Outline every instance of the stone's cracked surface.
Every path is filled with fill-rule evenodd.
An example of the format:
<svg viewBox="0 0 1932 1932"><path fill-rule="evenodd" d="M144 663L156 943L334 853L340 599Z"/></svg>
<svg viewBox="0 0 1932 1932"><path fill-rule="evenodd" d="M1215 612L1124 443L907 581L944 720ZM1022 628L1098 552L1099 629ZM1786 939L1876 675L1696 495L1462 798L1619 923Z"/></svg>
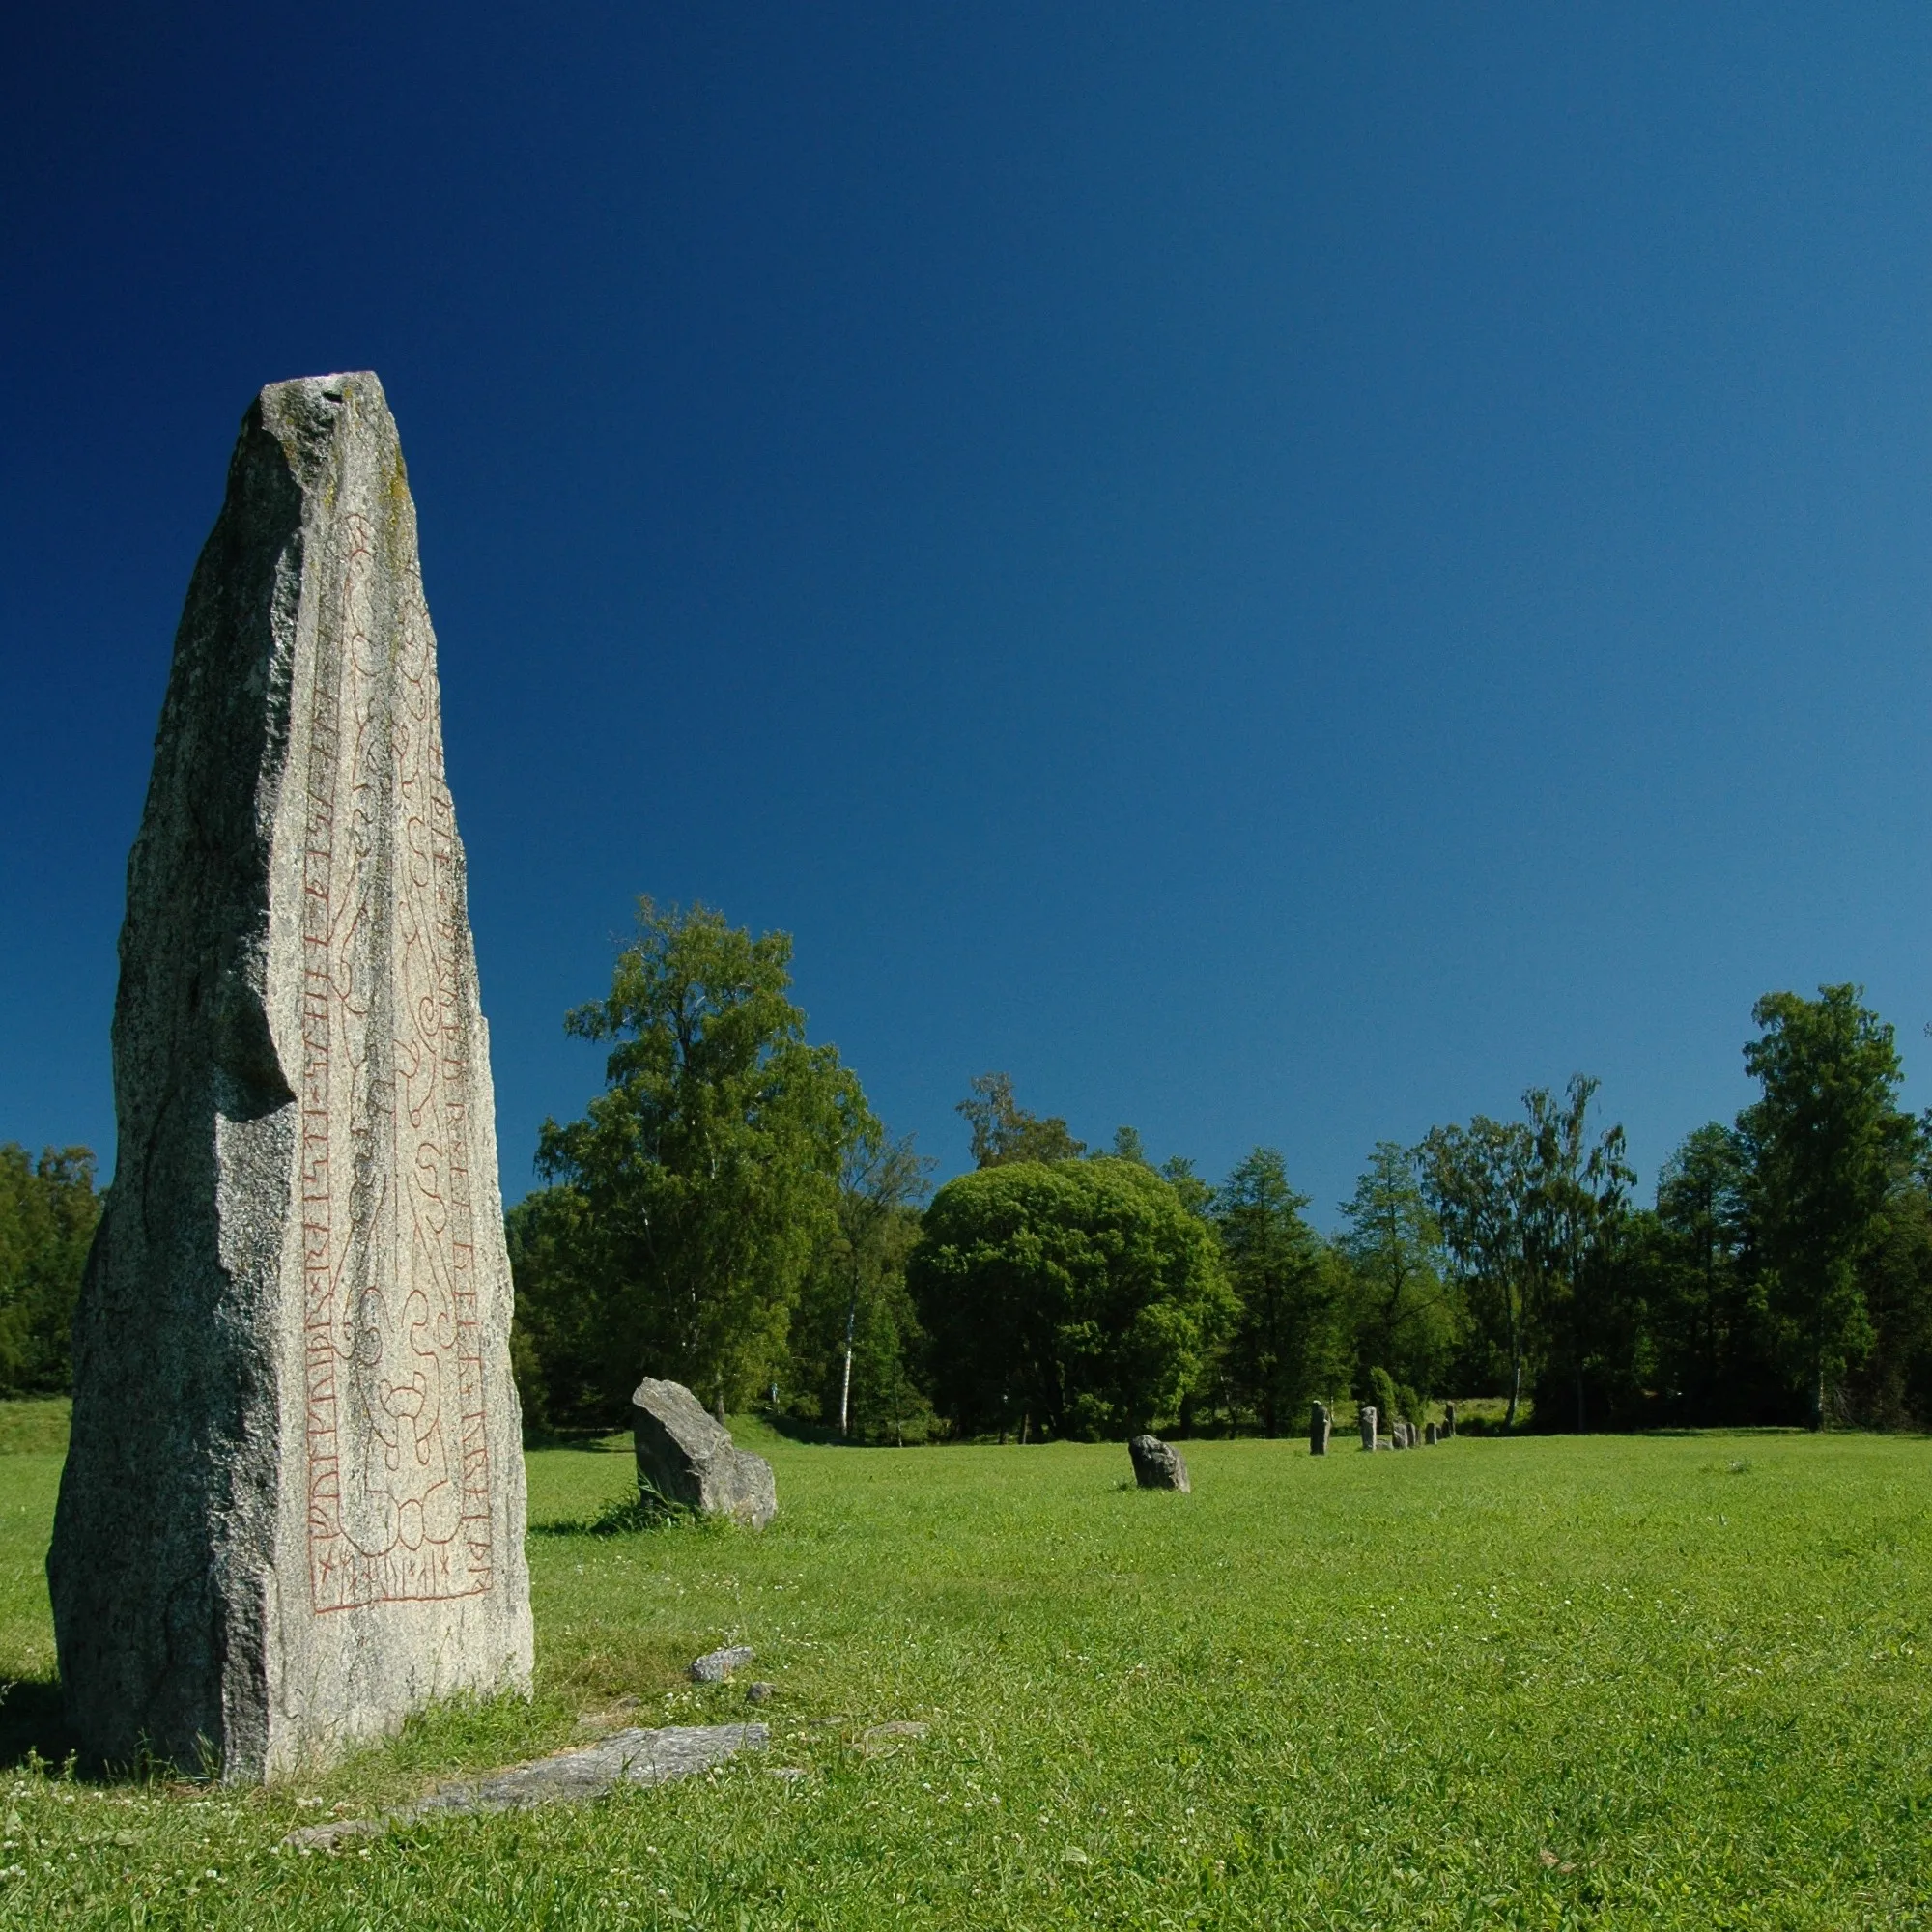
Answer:
<svg viewBox="0 0 1932 1932"><path fill-rule="evenodd" d="M592 1746L515 1766L478 1779L446 1783L416 1804L380 1819L344 1820L297 1830L282 1841L293 1849L331 1849L342 1840L378 1835L394 1824L404 1824L440 1814L469 1814L528 1808L545 1804L582 1802L601 1796L622 1782L651 1786L709 1770L747 1749L765 1749L769 1743L769 1727L756 1722L717 1726L681 1726L619 1731Z"/></svg>
<svg viewBox="0 0 1932 1932"><path fill-rule="evenodd" d="M502 1236L490 1077L459 843L443 769L435 641L422 593L414 517L394 423L376 377L364 373L270 384L243 418L221 513L197 564L178 635L143 822L130 859L114 1034L119 1157L77 1313L73 1428L48 1566L69 1715L88 1753L124 1762L145 1748L191 1768L210 1750L227 1778L268 1776L394 1727L411 1710L446 1691L527 1688L531 1654L519 1413L506 1352L512 1293Z"/></svg>
<svg viewBox="0 0 1932 1932"><path fill-rule="evenodd" d="M763 1529L777 1513L775 1480L768 1461L735 1446L727 1430L707 1413L685 1385L646 1377L634 1393L634 1442L640 1491L708 1514L728 1515L752 1528Z"/></svg>
<svg viewBox="0 0 1932 1932"><path fill-rule="evenodd" d="M1136 1482L1139 1488L1167 1490L1189 1492L1191 1486L1184 1458L1177 1448L1151 1435L1140 1435L1131 1438L1128 1445Z"/></svg>

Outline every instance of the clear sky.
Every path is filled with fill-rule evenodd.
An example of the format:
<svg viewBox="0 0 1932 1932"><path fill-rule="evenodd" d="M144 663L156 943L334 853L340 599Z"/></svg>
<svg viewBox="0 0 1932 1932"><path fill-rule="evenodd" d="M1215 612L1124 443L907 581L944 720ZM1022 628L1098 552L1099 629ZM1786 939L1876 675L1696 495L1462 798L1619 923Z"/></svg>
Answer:
<svg viewBox="0 0 1932 1932"><path fill-rule="evenodd" d="M636 894L718 904L738 923L791 930L812 1037L837 1041L886 1119L953 1172L967 1159L953 1102L987 1068L1094 1141L1123 1122L1214 1176L1267 1142L1330 1222L1368 1148L1593 1071L1648 1183L1682 1133L1747 1099L1740 1052L1759 992L1854 979L1898 1029L1914 1104L1932 1100L1927 724L1932 715L1932 13L1921 6L917 4L103 8L82 1L15 14L0 70L0 1139L113 1146L107 1037L122 895L178 612L242 409L265 381L347 367L378 370L398 416L416 496L495 1067L506 1192L525 1191L538 1121L581 1109L601 1063L560 1033L563 1009L603 990Z"/></svg>

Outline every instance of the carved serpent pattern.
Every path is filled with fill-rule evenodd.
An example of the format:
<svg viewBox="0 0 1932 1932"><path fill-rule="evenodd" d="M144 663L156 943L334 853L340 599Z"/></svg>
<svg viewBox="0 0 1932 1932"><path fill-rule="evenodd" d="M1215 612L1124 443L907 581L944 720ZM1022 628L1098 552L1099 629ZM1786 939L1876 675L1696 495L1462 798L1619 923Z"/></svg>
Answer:
<svg viewBox="0 0 1932 1932"><path fill-rule="evenodd" d="M481 1348L473 1264L466 1019L458 968L464 936L453 814L444 777L433 638L411 546L394 610L382 608L375 531L365 517L348 516L338 608L322 611L308 711L302 915L301 1162L309 1552L312 1605L318 1614L368 1605L462 1598L490 1588L492 1538Z"/></svg>

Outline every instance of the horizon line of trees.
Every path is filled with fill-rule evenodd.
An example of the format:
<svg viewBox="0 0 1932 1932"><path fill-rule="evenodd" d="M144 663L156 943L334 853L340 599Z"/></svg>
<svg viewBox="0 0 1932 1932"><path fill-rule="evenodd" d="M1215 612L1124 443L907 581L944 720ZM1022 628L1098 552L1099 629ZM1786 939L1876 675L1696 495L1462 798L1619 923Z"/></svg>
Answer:
<svg viewBox="0 0 1932 1932"><path fill-rule="evenodd" d="M1156 1166L1130 1126L1091 1150L1061 1117L1028 1112L1005 1072L977 1077L961 1103L975 1168L931 1192L931 1163L879 1123L834 1048L810 1047L789 992L790 938L736 932L712 908L660 908L645 900L607 1002L570 1015L571 1031L611 1043L604 1089L580 1122L543 1127L540 1189L510 1211L519 1380L534 1429L611 1428L641 1372L684 1379L719 1411L756 1400L777 1415L856 1442L1110 1436L1144 1429L1299 1433L1311 1401L1369 1400L1414 1420L1440 1398L1500 1398L1504 1427L1580 1430L1707 1423L1932 1425L1932 1130L1896 1105L1901 1075L1893 1034L1849 983L1759 1000L1744 1058L1761 1094L1733 1122L1699 1126L1664 1162L1652 1207L1638 1207L1622 1126L1600 1122L1595 1078L1526 1091L1520 1118L1442 1124L1412 1146L1378 1143L1332 1236L1316 1230L1279 1151L1257 1147L1217 1185L1179 1155Z"/></svg>
<svg viewBox="0 0 1932 1932"><path fill-rule="evenodd" d="M1156 1166L1130 1126L1091 1151L1062 1118L1026 1111L1005 1072L977 1077L961 1103L975 1167L932 1191L932 1163L878 1121L835 1047L812 1044L790 992L791 938L734 929L717 910L643 901L605 999L572 1009L567 1030L606 1047L604 1085L579 1120L541 1127L538 1188L505 1217L517 1295L512 1362L532 1433L617 1427L643 1373L686 1381L719 1413L755 1401L784 1419L857 1442L1115 1436L1137 1431L1300 1433L1312 1401L1367 1401L1416 1422L1434 1400L1499 1398L1504 1425L1578 1431L1708 1423L1932 1427L1932 1122L1901 1111L1895 1036L1850 983L1758 1000L1744 1061L1760 1093L1734 1122L1696 1127L1663 1163L1651 1207L1638 1207L1622 1126L1600 1121L1595 1078L1526 1091L1520 1117L1441 1124L1411 1146L1378 1142L1332 1235L1318 1231L1278 1150L1256 1147L1217 1184L1179 1155ZM69 1326L100 1201L87 1149L26 1151L0 1146L0 1395L60 1393L71 1383Z"/></svg>

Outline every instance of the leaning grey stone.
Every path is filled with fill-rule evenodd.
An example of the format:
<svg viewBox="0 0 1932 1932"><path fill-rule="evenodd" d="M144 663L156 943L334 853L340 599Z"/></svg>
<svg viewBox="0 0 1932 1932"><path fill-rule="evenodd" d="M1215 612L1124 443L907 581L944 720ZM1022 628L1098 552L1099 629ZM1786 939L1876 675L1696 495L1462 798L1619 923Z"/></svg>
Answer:
<svg viewBox="0 0 1932 1932"><path fill-rule="evenodd" d="M1151 1434L1133 1436L1128 1445L1137 1485L1144 1489L1159 1489L1188 1492L1191 1487L1184 1459L1178 1450Z"/></svg>
<svg viewBox="0 0 1932 1932"><path fill-rule="evenodd" d="M1406 1450L1410 1445L1410 1435L1409 1425L1404 1420L1398 1418L1391 1424L1391 1435L1393 1448L1397 1450Z"/></svg>
<svg viewBox="0 0 1932 1932"><path fill-rule="evenodd" d="M736 1448L728 1432L706 1412L688 1388L676 1382L646 1378L633 1394L634 1443L640 1489L706 1514L728 1515L751 1527L763 1528L777 1513L775 1483L770 1463L753 1453Z"/></svg>
<svg viewBox="0 0 1932 1932"><path fill-rule="evenodd" d="M1331 1427L1329 1412L1325 1405L1316 1401L1312 1406L1310 1435L1311 1454L1322 1457L1327 1453Z"/></svg>
<svg viewBox="0 0 1932 1932"><path fill-rule="evenodd" d="M751 1646L731 1646L719 1649L698 1658L688 1666L688 1676L696 1683L718 1683L725 1681L732 1671L753 1662L755 1654Z"/></svg>
<svg viewBox="0 0 1932 1932"><path fill-rule="evenodd" d="M490 1072L458 838L444 775L436 645L423 597L414 519L395 426L377 379L365 372L266 387L243 418L222 508L188 586L129 875L113 1037L119 1152L75 1318L73 1418L48 1569L67 1713L85 1755L126 1763L144 1750L190 1769L210 1755L227 1779L256 1778L327 1757L445 1692L526 1690L532 1665L520 1417L507 1356L512 1290L503 1237Z"/></svg>
<svg viewBox="0 0 1932 1932"><path fill-rule="evenodd" d="M1378 1446L1378 1411L1374 1406L1362 1405L1358 1407L1358 1425L1362 1449L1366 1452L1373 1452Z"/></svg>

